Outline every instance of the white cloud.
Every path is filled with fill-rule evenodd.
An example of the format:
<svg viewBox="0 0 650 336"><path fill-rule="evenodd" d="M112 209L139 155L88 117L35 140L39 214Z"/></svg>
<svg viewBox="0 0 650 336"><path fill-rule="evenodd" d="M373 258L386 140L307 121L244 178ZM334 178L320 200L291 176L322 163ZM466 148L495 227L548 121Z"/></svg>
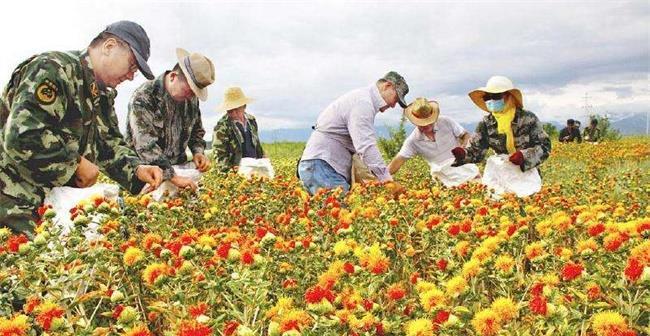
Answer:
<svg viewBox="0 0 650 336"><path fill-rule="evenodd" d="M403 74L412 89L408 97L426 96L439 100L443 113L465 122L478 121L483 114L467 98L467 92L483 84L493 74L508 75L524 93L527 107L545 120L563 120L581 113L584 93L588 92L595 110L615 114L643 113L648 109L650 4L646 1L606 2L596 1L504 2L350 1L111 1L94 2L80 1L32 1L6 2L0 12L0 21L5 47L0 55L0 85L4 85L14 67L25 58L40 51L81 49L107 24L124 18L143 24L151 39L152 49L150 64L157 74L174 65L174 49L179 46L206 54L215 62L218 82L211 86L209 100L201 105L206 129L209 134L221 114L215 111L225 88L230 85L241 86L246 94L258 99L249 107L258 117L262 129L289 128L308 128L321 110L337 97L351 89L369 84L389 70L396 70ZM127 102L132 92L145 79L141 76L120 86L116 106L121 125L125 124ZM396 123L401 113L394 109L377 117L377 125Z"/></svg>

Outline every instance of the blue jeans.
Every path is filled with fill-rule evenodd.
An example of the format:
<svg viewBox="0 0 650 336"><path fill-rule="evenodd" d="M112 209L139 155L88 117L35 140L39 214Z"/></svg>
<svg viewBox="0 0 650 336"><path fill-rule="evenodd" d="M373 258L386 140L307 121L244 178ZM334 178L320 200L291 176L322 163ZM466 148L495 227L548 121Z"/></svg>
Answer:
<svg viewBox="0 0 650 336"><path fill-rule="evenodd" d="M312 159L310 160L301 160L298 166L298 175L304 186L312 196L314 195L319 188L331 189L341 186L346 193L350 189L350 185L344 177L333 169L326 161L319 159Z"/></svg>

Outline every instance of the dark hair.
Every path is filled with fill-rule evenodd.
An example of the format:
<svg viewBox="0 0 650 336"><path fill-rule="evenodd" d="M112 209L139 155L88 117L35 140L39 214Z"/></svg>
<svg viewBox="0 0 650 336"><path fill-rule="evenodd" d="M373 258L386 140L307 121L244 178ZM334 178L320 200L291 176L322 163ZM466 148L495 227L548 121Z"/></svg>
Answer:
<svg viewBox="0 0 650 336"><path fill-rule="evenodd" d="M128 47L130 45L115 35L112 34L107 32L101 32L90 42L89 47L96 47L103 43L107 40L111 38L115 39L118 43L119 44L124 47Z"/></svg>
<svg viewBox="0 0 650 336"><path fill-rule="evenodd" d="M590 123L594 125L597 125L598 124L598 120L596 119L591 119Z"/></svg>
<svg viewBox="0 0 650 336"><path fill-rule="evenodd" d="M575 124L575 120L571 119L568 119L567 122L568 125L573 125Z"/></svg>
<svg viewBox="0 0 650 336"><path fill-rule="evenodd" d="M172 70L173 72L177 73L177 76L184 81L187 81L187 79L184 72L183 71L180 67L179 63L176 63Z"/></svg>

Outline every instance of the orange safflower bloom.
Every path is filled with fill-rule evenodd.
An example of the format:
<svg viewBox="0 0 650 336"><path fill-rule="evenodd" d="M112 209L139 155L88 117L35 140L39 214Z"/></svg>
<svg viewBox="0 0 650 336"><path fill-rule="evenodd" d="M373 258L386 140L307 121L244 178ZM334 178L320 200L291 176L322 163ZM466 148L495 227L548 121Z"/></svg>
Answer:
<svg viewBox="0 0 650 336"><path fill-rule="evenodd" d="M35 312L37 312L36 320L37 324L43 328L43 330L47 331L51 328L51 324L54 319L62 317L64 313L63 309L54 303L50 301L46 301L39 305L35 308Z"/></svg>
<svg viewBox="0 0 650 336"><path fill-rule="evenodd" d="M401 284L397 283L390 286L387 290L387 295L389 299L394 300L399 300L403 298L406 294L406 291Z"/></svg>
<svg viewBox="0 0 650 336"><path fill-rule="evenodd" d="M28 320L29 318L25 315L16 315L11 320L0 316L0 335L7 336L27 336L30 326Z"/></svg>
<svg viewBox="0 0 650 336"><path fill-rule="evenodd" d="M145 325L139 325L122 334L124 336L153 336L153 335Z"/></svg>
<svg viewBox="0 0 650 336"><path fill-rule="evenodd" d="M475 331L480 335L485 336L496 335L501 328L501 321L499 315L494 310L490 309L486 309L477 313L472 320L471 323Z"/></svg>
<svg viewBox="0 0 650 336"><path fill-rule="evenodd" d="M160 277L170 274L171 271L168 265L161 263L155 263L148 265L145 269L142 274L142 279L149 285L153 285L156 280Z"/></svg>
<svg viewBox="0 0 650 336"><path fill-rule="evenodd" d="M186 320L180 322L178 330L176 334L178 336L208 336L212 335L212 329L208 326L205 325L194 320Z"/></svg>

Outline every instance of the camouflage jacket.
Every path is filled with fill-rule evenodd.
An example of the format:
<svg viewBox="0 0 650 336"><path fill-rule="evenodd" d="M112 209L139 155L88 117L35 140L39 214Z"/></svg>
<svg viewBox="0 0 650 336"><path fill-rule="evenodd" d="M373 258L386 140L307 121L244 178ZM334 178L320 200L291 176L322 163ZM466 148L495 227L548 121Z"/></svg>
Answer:
<svg viewBox="0 0 650 336"><path fill-rule="evenodd" d="M226 113L218 122L213 131L212 152L217 170L226 171L231 168L238 165L242 157L242 145L244 141L243 135L233 121L232 122ZM264 152L258 134L258 126L254 117L246 112L247 125L251 132L253 143L257 153L257 158L263 158Z"/></svg>
<svg viewBox="0 0 650 336"><path fill-rule="evenodd" d="M590 142L596 142L601 141L601 132L599 128L595 127L587 126L583 131L583 137L585 141Z"/></svg>
<svg viewBox="0 0 650 336"><path fill-rule="evenodd" d="M66 52L48 52L31 57L16 68L2 94L0 108L0 128L2 132L0 139L0 191L7 196L34 205L41 204L46 189L71 184L81 156L98 165L101 171L133 193L139 192L144 185L135 175L135 170L141 163L135 152L128 147L118 128L118 122L113 105L117 92L110 88L104 88L96 81L87 50Z"/></svg>
<svg viewBox="0 0 650 336"><path fill-rule="evenodd" d="M543 129L541 123L535 115L531 112L518 108L512 123L512 129L515 140L515 145L516 149L521 151L524 157L524 162L521 167L523 172L539 165L548 158L551 150L551 143L550 139ZM484 160L486 152L490 148L494 150L497 154L508 154L506 146L506 135L497 133L497 120L489 113L477 126L476 131L471 140L467 152L465 163L476 163Z"/></svg>
<svg viewBox="0 0 650 336"><path fill-rule="evenodd" d="M133 94L128 107L126 141L136 150L138 155L145 163L159 166L163 171L163 179L170 179L175 175L172 165L185 163L188 158L185 150L189 147L193 154L203 154L206 144L203 138L205 131L202 124L198 98L194 98L181 102L176 102L169 94L163 85L166 72L153 80L145 82Z"/></svg>

